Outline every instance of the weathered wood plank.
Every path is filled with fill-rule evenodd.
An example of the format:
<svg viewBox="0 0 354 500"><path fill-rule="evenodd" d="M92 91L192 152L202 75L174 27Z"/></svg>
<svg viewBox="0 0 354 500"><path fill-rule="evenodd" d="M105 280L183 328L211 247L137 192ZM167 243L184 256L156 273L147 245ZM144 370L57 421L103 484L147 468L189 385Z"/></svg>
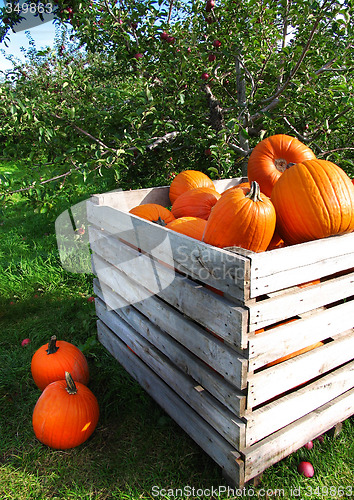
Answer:
<svg viewBox="0 0 354 500"><path fill-rule="evenodd" d="M354 355L354 330L347 330L347 335L338 337L340 338L305 353L256 373L248 375L249 386L247 402L248 408L256 406L284 392L308 381L339 366L344 363L353 359Z"/></svg>
<svg viewBox="0 0 354 500"><path fill-rule="evenodd" d="M270 403L250 413L246 418L247 422L246 433L246 446L250 446L258 441L307 414L343 393L354 387L354 361L339 368L311 383L276 401ZM265 381L264 386L268 383Z"/></svg>
<svg viewBox="0 0 354 500"><path fill-rule="evenodd" d="M270 362L301 349L350 329L354 327L354 317L353 315L354 303L353 299L325 310L320 310L307 317L265 331L256 335L250 335L249 349L250 363L250 371L253 371L261 367Z"/></svg>
<svg viewBox="0 0 354 500"><path fill-rule="evenodd" d="M156 296L146 297L144 291L140 297L141 291L139 287L133 286L133 282L126 276L111 266L97 255L93 255L93 261L101 284L105 284L115 291L128 302L132 304L154 324L158 326L213 368L234 386L241 390L245 389L247 384L247 359L241 356L230 347L164 302ZM108 305L110 305L108 296Z"/></svg>
<svg viewBox="0 0 354 500"><path fill-rule="evenodd" d="M108 311L103 302L98 299L95 302L98 318L120 338L125 343L188 404L232 445L239 450L244 447L245 439L245 424L216 399L194 381L192 378L181 371L164 355L152 344L140 335L117 314L112 310Z"/></svg>
<svg viewBox="0 0 354 500"><path fill-rule="evenodd" d="M109 206L101 206L87 201L87 211L88 221L93 225L117 237L157 259L202 282L221 290L242 303L249 298L249 257L229 252L212 246L127 213L114 209Z"/></svg>
<svg viewBox="0 0 354 500"><path fill-rule="evenodd" d="M90 200L97 205L106 205L126 212L138 205L149 203L156 203L166 207L171 205L169 197L169 186L162 186L160 187L148 188L124 191L118 189L106 193L93 195ZM231 179L223 179L213 181L217 191L221 193L225 190L240 183L249 180L246 178L233 178Z"/></svg>
<svg viewBox="0 0 354 500"><path fill-rule="evenodd" d="M344 270L352 268L354 260L354 233L331 237L273 250L269 252L255 253L249 256L251 263L251 285L250 297L254 297L326 276Z"/></svg>
<svg viewBox="0 0 354 500"><path fill-rule="evenodd" d="M340 277L334 278L319 284L313 285L307 288L296 288L288 292L283 289L283 293L268 299L255 302L249 305L249 318L250 330L256 330L291 317L319 307L354 295L354 272Z"/></svg>
<svg viewBox="0 0 354 500"><path fill-rule="evenodd" d="M245 481L251 479L269 467L292 453L314 438L331 428L339 421L343 421L353 415L354 411L354 389L352 389L332 400L303 417L245 450Z"/></svg>
<svg viewBox="0 0 354 500"><path fill-rule="evenodd" d="M197 284L192 280L175 272L174 268L168 267L141 253L111 236L106 236L94 228L90 228L90 242L92 251L107 261L130 278L134 282L133 286L145 289L146 299L154 293L174 307L200 324L210 329L220 336L227 342L240 348L247 347L247 331L248 313L246 308L237 306L233 303L211 292L201 285Z"/></svg>
<svg viewBox="0 0 354 500"><path fill-rule="evenodd" d="M115 334L111 331L100 321L98 321L98 337L100 341L107 349L142 387L209 456L224 470L228 477L233 478L236 484L243 484L243 464L240 458L240 454L217 432L188 405L140 359L135 355L119 340Z"/></svg>
<svg viewBox="0 0 354 500"><path fill-rule="evenodd" d="M99 284L97 278L94 282L94 293L112 309L118 313L124 320L165 355L180 369L185 373L189 375L209 392L238 417L242 417L245 410L246 400L246 396L240 392L217 373L209 367L173 338L154 324L145 316L138 311L133 307L119 295L108 287L103 283Z"/></svg>

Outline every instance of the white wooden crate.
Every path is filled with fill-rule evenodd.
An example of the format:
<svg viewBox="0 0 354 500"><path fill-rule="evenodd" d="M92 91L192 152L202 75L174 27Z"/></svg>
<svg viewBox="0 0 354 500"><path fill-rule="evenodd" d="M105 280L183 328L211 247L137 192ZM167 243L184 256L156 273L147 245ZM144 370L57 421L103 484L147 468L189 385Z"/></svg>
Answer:
<svg viewBox="0 0 354 500"><path fill-rule="evenodd" d="M119 191L93 196L87 204L93 268L97 277L94 282L99 338L102 343L151 395L220 466L231 483L240 486L304 444L354 413L354 233L324 239L256 254L240 249L227 250L216 248L136 217L128 213L131 208L144 202L169 206L168 187L123 192ZM266 364L320 341L324 344L319 347L270 367ZM215 181L216 189L221 192L242 179ZM310 286L299 286L310 281Z"/></svg>

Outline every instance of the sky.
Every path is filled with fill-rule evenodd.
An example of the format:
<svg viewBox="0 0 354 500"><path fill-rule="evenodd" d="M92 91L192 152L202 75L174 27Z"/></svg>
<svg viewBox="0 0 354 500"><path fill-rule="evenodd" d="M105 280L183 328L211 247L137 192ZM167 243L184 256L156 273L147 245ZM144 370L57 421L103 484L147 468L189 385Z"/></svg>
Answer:
<svg viewBox="0 0 354 500"><path fill-rule="evenodd" d="M3 42L0 43L0 71L4 71L12 67L11 62L7 61L2 51L4 51L8 55L13 55L23 61L24 57L20 49L22 47L29 49L29 41L24 30L14 33L10 30L9 35L10 41L7 48ZM55 32L55 27L52 21L42 23L36 17L36 23L40 23L40 25L28 29L33 39L38 50L47 46L53 47ZM5 2L4 0L0 0L0 8L4 6ZM28 22L29 27L31 23Z"/></svg>

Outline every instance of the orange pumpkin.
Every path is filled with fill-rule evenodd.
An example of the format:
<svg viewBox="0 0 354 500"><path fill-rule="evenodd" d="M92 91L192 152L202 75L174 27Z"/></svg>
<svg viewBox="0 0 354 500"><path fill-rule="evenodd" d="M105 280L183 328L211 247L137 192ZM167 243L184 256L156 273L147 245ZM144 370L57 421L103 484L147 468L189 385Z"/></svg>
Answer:
<svg viewBox="0 0 354 500"><path fill-rule="evenodd" d="M252 182L250 190L246 187L232 190L220 198L214 206L206 226L203 241L214 246L223 248L225 247L236 246L248 249L257 252L265 251L269 244L274 234L276 218L274 208L269 198L260 193L258 182Z"/></svg>
<svg viewBox="0 0 354 500"><path fill-rule="evenodd" d="M31 372L35 383L40 390L44 390L46 386L55 381L65 379L65 371L70 371L74 380L87 385L89 381L89 369L87 361L84 355L79 348L68 342L64 341L57 341L56 336L52 336L48 344L41 346L33 355L31 363Z"/></svg>
<svg viewBox="0 0 354 500"><path fill-rule="evenodd" d="M207 187L211 189L215 189L214 184L208 176L202 172L193 170L186 170L181 172L175 177L171 183L169 191L169 195L172 205L178 197L186 191L197 188L202 187Z"/></svg>
<svg viewBox="0 0 354 500"><path fill-rule="evenodd" d="M274 233L271 241L267 248L267 252L268 251L278 248L281 248L285 246L286 246L283 240L276 231Z"/></svg>
<svg viewBox="0 0 354 500"><path fill-rule="evenodd" d="M95 429L97 425L99 417L99 406L96 398L89 388L79 382L74 383L70 374L66 371L65 376L65 380L59 380L48 385L39 398L35 406L33 413L32 421L34 432L38 440L49 447L62 450L75 447L81 444L89 438Z"/></svg>
<svg viewBox="0 0 354 500"><path fill-rule="evenodd" d="M175 219L174 215L166 208L158 204L149 203L145 204L139 205L131 209L129 212L130 213L137 216L160 225L165 226L170 222Z"/></svg>
<svg viewBox="0 0 354 500"><path fill-rule="evenodd" d="M295 138L284 134L279 134L268 137L259 142L253 150L249 158L247 169L248 177L250 182L257 181L260 186L261 192L270 197L273 187L284 171L294 164L307 160L316 159L315 155L311 149Z"/></svg>
<svg viewBox="0 0 354 500"><path fill-rule="evenodd" d="M171 211L175 218L186 217L198 217L207 220L210 215L212 208L221 196L216 190L204 187L189 190L180 195L175 201L172 206Z"/></svg>
<svg viewBox="0 0 354 500"><path fill-rule="evenodd" d="M205 219L194 217L182 217L176 219L168 224L167 228L180 233L201 241L205 230L206 224L207 223Z"/></svg>
<svg viewBox="0 0 354 500"><path fill-rule="evenodd" d="M296 164L284 173L274 186L271 198L276 210L277 218L277 231L287 244L295 244L322 238L333 235L354 231L354 186L345 172L338 166L328 161L315 159Z"/></svg>

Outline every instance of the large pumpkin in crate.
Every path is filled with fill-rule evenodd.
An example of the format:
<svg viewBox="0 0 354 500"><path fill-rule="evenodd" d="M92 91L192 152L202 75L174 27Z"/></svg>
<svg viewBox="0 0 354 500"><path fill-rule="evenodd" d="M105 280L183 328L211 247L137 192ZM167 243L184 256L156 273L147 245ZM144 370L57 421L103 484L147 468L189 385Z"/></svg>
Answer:
<svg viewBox="0 0 354 500"><path fill-rule="evenodd" d="M176 219L168 224L167 228L190 237L201 241L204 233L207 221L204 219L196 217L182 217Z"/></svg>
<svg viewBox="0 0 354 500"><path fill-rule="evenodd" d="M166 226L170 222L175 219L174 215L166 208L161 205L152 203L145 204L139 205L130 210L129 213L159 225Z"/></svg>
<svg viewBox="0 0 354 500"><path fill-rule="evenodd" d="M213 207L220 197L221 195L214 189L206 187L202 187L189 190L179 196L172 205L171 211L175 218L186 217L198 217L207 220Z"/></svg>
<svg viewBox="0 0 354 500"><path fill-rule="evenodd" d="M315 155L311 149L294 137L282 134L277 134L264 139L256 145L249 158L247 169L248 178L250 182L255 181L259 183L261 191L268 196L270 196L274 185L285 171L293 164L307 160L316 159Z"/></svg>
<svg viewBox="0 0 354 500"><path fill-rule="evenodd" d="M215 189L214 183L212 181L207 175L202 172L193 170L186 170L181 172L175 177L171 183L169 191L169 195L172 205L178 197L185 192L189 190L202 187L206 187L211 189Z"/></svg>
<svg viewBox="0 0 354 500"><path fill-rule="evenodd" d="M276 210L277 218L277 231L287 244L297 244L338 234L347 233L354 230L354 188L353 184L345 172L338 166L328 161L315 159L296 164L286 171L278 180L273 189L271 199Z"/></svg>
<svg viewBox="0 0 354 500"><path fill-rule="evenodd" d="M222 248L235 246L244 248L256 252L265 251L270 243L274 233L276 220L275 211L270 199L260 192L258 182L252 181L251 188L245 187L234 189L220 197L220 198L213 208L207 223L203 239L204 242Z"/></svg>

